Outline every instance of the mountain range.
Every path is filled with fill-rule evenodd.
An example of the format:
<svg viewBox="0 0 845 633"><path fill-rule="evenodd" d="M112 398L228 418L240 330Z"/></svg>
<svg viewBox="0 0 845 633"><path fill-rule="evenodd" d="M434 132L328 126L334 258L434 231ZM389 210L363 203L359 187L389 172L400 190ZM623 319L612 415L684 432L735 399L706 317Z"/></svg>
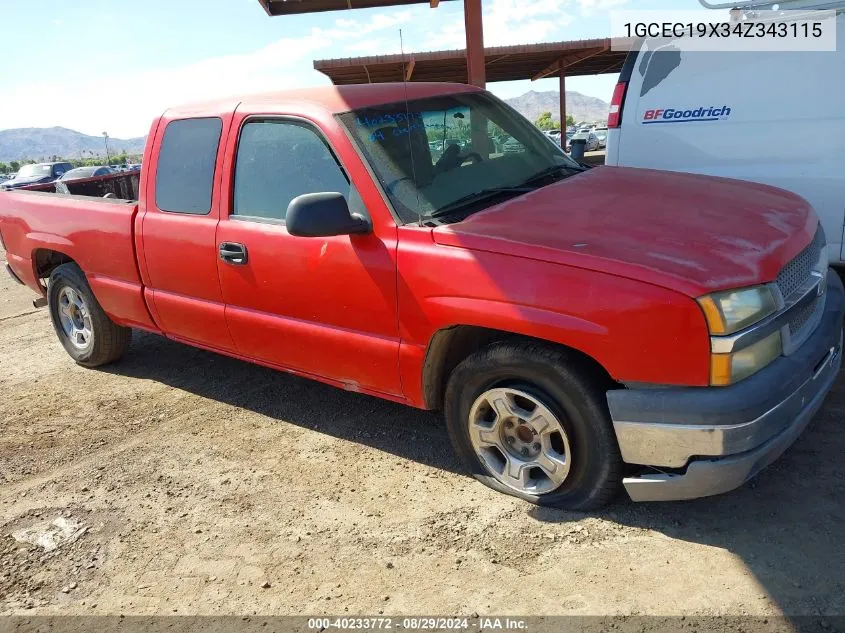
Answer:
<svg viewBox="0 0 845 633"><path fill-rule="evenodd" d="M23 128L0 130L0 162L25 159L49 160L54 156L65 158L89 158L93 156L101 156L105 159L106 154L103 136L92 136L62 127L52 127L50 128ZM108 140L109 154L114 155L124 152L128 154L143 154L145 136L129 139L110 138Z"/></svg>
<svg viewBox="0 0 845 633"><path fill-rule="evenodd" d="M551 112L553 119L560 120L559 91L530 91L522 95L504 100L531 121L535 121L545 112ZM567 113L573 116L577 122L594 122L606 120L609 108L609 103L595 97L590 97L574 91L566 91L566 101Z"/></svg>
<svg viewBox="0 0 845 633"><path fill-rule="evenodd" d="M105 159L104 137L87 135L64 127L46 128L24 128L0 130L0 162L25 159L49 160L54 156L65 158L77 158L101 156ZM559 120L559 91L530 91L523 95L505 100L533 123L543 112L551 112L553 117ZM566 91L567 112L575 117L576 121L599 121L606 118L609 104L603 100L572 91ZM136 154L144 153L145 136L127 139L108 138L109 151L112 155L121 153Z"/></svg>

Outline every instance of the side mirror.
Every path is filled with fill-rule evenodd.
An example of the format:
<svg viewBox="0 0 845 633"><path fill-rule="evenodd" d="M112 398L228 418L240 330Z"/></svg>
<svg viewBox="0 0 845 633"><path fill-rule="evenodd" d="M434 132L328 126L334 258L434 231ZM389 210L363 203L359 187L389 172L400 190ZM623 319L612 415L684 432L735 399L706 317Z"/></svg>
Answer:
<svg viewBox="0 0 845 633"><path fill-rule="evenodd" d="M348 205L342 194L335 192L321 192L301 195L293 199L288 206L285 222L288 233L295 236L308 237L324 237L342 235L370 233L371 227L369 221L359 214L354 214L350 212Z"/></svg>

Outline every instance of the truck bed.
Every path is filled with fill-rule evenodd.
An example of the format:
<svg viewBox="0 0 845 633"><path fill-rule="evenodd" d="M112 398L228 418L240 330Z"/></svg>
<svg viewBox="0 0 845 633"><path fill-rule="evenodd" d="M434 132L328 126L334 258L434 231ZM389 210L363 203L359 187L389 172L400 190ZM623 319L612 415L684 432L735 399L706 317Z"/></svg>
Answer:
<svg viewBox="0 0 845 633"><path fill-rule="evenodd" d="M135 255L134 222L138 207L136 201L39 191L16 190L0 192L0 231L7 253L7 261L14 274L20 281L43 295L47 289L42 279L54 264L72 260L83 269L96 296L106 313L114 319L141 327L153 327L143 297L143 287Z"/></svg>
<svg viewBox="0 0 845 633"><path fill-rule="evenodd" d="M69 181L57 181L44 184L32 185L18 189L23 190L70 194L95 197L102 197L106 196L126 200L137 200L138 196L140 176L140 171L132 171Z"/></svg>

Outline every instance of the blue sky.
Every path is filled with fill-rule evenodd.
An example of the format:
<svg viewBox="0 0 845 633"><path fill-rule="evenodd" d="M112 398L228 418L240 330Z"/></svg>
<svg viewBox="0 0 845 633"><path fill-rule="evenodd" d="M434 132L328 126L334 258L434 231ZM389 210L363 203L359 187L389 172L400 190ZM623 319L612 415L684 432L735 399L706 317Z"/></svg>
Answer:
<svg viewBox="0 0 845 633"><path fill-rule="evenodd" d="M3 0L0 4L0 66L0 128L64 126L90 134L109 133L113 138L145 135L152 120L170 105L233 94L329 84L328 78L313 70L312 59L399 53L399 28L403 31L405 52L464 48L462 1L444 2L436 10L423 5L269 18L256 0L38 0ZM609 11L615 8L700 8L696 0L540 0L484 0L485 46L495 46L609 36ZM615 75L568 79L566 88L609 100ZM504 98L531 90L556 90L557 79L489 84L488 88Z"/></svg>

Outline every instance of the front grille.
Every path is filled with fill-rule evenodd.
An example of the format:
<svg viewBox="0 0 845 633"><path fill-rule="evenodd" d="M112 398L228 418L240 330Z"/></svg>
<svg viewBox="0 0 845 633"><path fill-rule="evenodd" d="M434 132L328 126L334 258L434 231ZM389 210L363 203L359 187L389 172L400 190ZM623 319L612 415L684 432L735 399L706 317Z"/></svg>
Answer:
<svg viewBox="0 0 845 633"><path fill-rule="evenodd" d="M820 227L816 233L812 242L782 269L778 275L776 282L785 301L803 285L810 276L811 271L818 261L825 244L824 236Z"/></svg>
<svg viewBox="0 0 845 633"><path fill-rule="evenodd" d="M818 266L825 246L825 240L823 231L820 226L811 243L783 268L778 275L776 282L785 304L789 306L800 298L799 293ZM784 353L788 355L793 351L807 338L818 323L818 314L820 307L820 297L815 297L809 303L796 311L789 317L787 337L784 341Z"/></svg>
<svg viewBox="0 0 845 633"><path fill-rule="evenodd" d="M798 310L794 315L792 315L788 323L790 332L790 334L794 337L799 334L801 329L813 315L817 305L818 298L815 298L812 302Z"/></svg>

